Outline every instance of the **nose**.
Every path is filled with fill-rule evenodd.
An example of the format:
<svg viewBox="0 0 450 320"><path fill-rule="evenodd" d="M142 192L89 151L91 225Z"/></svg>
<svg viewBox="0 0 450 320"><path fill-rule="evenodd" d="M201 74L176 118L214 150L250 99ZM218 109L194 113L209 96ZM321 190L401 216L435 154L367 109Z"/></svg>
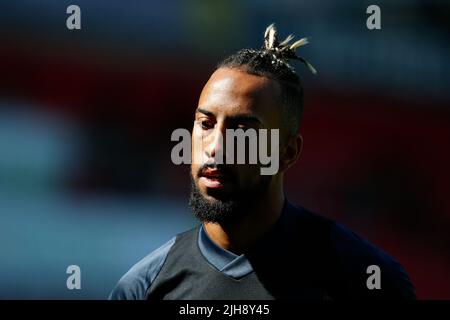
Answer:
<svg viewBox="0 0 450 320"><path fill-rule="evenodd" d="M214 161L219 164L223 164L224 154L224 140L225 126L217 124L214 129L214 131L207 140L207 145L205 149L206 156L210 159L214 158Z"/></svg>

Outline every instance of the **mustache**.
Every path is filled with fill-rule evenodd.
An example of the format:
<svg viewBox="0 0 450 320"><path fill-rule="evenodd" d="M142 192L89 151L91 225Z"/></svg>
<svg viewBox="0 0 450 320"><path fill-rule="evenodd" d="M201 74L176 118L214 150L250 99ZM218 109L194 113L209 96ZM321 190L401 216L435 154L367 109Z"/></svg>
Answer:
<svg viewBox="0 0 450 320"><path fill-rule="evenodd" d="M228 177L232 180L234 180L234 176L233 175L229 169L225 164L218 164L214 162L208 162L204 164L198 169L197 175L198 174L199 175L203 173L208 169L212 170L216 170L220 172L222 174Z"/></svg>

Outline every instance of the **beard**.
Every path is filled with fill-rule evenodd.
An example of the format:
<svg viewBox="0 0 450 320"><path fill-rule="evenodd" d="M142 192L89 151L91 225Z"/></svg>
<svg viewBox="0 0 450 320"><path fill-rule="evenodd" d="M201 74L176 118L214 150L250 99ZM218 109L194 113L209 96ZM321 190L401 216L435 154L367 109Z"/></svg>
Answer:
<svg viewBox="0 0 450 320"><path fill-rule="evenodd" d="M250 213L257 202L267 190L271 180L271 176L261 176L261 182L256 186L243 190L238 190L225 198L214 198L213 200L209 200L202 194L193 178L191 173L191 190L189 200L189 205L195 217L202 222L206 222L217 223L222 225L238 221Z"/></svg>

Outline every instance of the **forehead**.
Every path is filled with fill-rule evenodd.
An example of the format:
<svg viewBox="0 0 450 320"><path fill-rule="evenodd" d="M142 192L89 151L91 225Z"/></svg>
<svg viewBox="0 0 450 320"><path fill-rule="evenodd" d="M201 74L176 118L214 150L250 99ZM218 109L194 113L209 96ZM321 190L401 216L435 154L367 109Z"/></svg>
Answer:
<svg viewBox="0 0 450 320"><path fill-rule="evenodd" d="M278 98L281 90L277 82L266 77L249 74L239 69L219 68L212 75L204 87L200 96L198 107L213 113L217 117L222 117L241 115L255 115L268 125L278 120L279 109L278 102Z"/></svg>

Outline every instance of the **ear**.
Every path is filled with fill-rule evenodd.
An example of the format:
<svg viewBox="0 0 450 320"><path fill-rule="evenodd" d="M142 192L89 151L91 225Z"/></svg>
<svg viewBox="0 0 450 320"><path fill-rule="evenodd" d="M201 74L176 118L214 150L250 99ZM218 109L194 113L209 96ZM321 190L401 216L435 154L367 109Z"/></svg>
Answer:
<svg viewBox="0 0 450 320"><path fill-rule="evenodd" d="M299 158L303 147L303 139L301 135L297 134L298 135L289 137L287 142L284 147L280 156L280 171L283 172L287 171L292 165L294 165Z"/></svg>

